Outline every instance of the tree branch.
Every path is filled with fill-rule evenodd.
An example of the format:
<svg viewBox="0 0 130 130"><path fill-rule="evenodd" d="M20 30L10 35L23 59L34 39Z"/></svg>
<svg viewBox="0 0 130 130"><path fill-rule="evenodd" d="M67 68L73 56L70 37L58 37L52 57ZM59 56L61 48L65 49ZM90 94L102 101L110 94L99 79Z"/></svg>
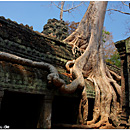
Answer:
<svg viewBox="0 0 130 130"><path fill-rule="evenodd" d="M124 3L126 2L122 1L121 1L123 5L124 5L129 7L130 6Z"/></svg>
<svg viewBox="0 0 130 130"><path fill-rule="evenodd" d="M74 9L82 5L84 2L82 2L84 1L80 2L80 4L76 6L73 6L73 4L72 4L72 8L65 10L62 11L65 12L69 12L69 11Z"/></svg>
<svg viewBox="0 0 130 130"><path fill-rule="evenodd" d="M73 4L72 4L72 8L64 10L62 11L65 12L69 12L69 11L74 9L82 5L84 2L82 2L84 1L80 2L80 4L76 6L73 6ZM57 8L61 10L61 8L52 1L52 2Z"/></svg>
<svg viewBox="0 0 130 130"><path fill-rule="evenodd" d="M61 8L52 1L52 2L57 8L61 10Z"/></svg>
<svg viewBox="0 0 130 130"><path fill-rule="evenodd" d="M124 12L117 9L109 9L105 11L111 11L111 10L119 12L125 14L130 15L130 13Z"/></svg>

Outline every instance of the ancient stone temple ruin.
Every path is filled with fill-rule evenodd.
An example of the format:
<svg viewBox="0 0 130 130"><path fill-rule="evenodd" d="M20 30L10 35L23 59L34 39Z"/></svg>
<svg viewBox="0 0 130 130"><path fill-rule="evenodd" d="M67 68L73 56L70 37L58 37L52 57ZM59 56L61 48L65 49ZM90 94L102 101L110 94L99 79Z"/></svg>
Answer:
<svg viewBox="0 0 130 130"><path fill-rule="evenodd" d="M73 124L77 124L77 113L80 96L80 90L72 94L64 94L59 91L53 84L49 84L47 80L47 76L49 72L47 69L42 69L38 67L33 67L26 65L21 64L19 61L15 61L8 57L4 58L0 57L0 107L1 105L0 112L0 126L8 125L12 128L55 128L55 124L60 123ZM70 77L66 76L66 72L65 65L67 61L73 59L73 56L71 52L71 46L68 45L56 39L49 37L45 36L41 33L33 31L31 27L22 25L12 21L3 17L0 17L0 52L2 52L27 59L33 61L39 62L39 63L43 61L51 64L56 67L58 71L61 78L65 80L66 84L70 82ZM88 98L89 96L91 101L93 104L94 95L95 93L93 87L88 90Z"/></svg>
<svg viewBox="0 0 130 130"><path fill-rule="evenodd" d="M68 35L68 28L65 23L65 22L60 20L54 19L49 19L47 23L43 28L43 29L42 33L48 35L52 37L54 37L60 40L64 40Z"/></svg>
<svg viewBox="0 0 130 130"><path fill-rule="evenodd" d="M123 97L122 101L123 99L123 109L122 118L125 119L123 120L127 122L126 125L130 126L130 37L128 38L127 39L116 42L115 45L118 50L120 56L121 62L121 84Z"/></svg>
<svg viewBox="0 0 130 130"><path fill-rule="evenodd" d="M81 96L81 90L77 90L71 94L64 94L56 87L51 83L48 82L47 77L49 73L47 69L40 66L29 65L29 64L19 61L20 60L15 60L8 56L8 54L12 55L17 58L20 57L39 64L43 62L48 63L56 67L58 71L60 78L65 80L66 84L71 83L71 79L66 70L65 65L68 60L72 60L74 58L71 51L71 46L59 40L54 37L47 36L42 33L37 32L27 25L17 24L17 23L3 17L0 17L0 126L8 125L11 128L60 128L73 128L72 125L78 125L78 114L79 104ZM121 70L122 80L122 90L124 95L123 99L124 103L124 117L125 125L126 127L126 122L129 118L129 114L128 108L130 107L129 98L130 100L129 93L129 67L126 62L128 62L129 66L129 54L124 52L127 45L127 52L129 52L128 42L122 41L116 44L121 56L122 66ZM94 103L95 93L93 85L86 84L87 90L87 94L89 106L88 111L88 120L92 119ZM120 69L114 66L108 64L109 69L113 70L120 75ZM6 56L2 56L3 52ZM125 42L126 44L122 43Z"/></svg>

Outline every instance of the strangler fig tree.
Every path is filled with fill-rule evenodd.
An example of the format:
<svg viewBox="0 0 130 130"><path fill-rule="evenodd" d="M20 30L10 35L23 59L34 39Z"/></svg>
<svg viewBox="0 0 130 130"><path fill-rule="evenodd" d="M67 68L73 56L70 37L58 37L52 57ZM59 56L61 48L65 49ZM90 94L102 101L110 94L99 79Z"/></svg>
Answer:
<svg viewBox="0 0 130 130"><path fill-rule="evenodd" d="M79 24L78 28L69 36L63 41L66 42L72 46L72 50L73 54L80 52L80 56L76 59L72 61L68 61L66 65L67 70L69 70L72 75L75 79L68 85L63 85L61 88L62 91L67 92L72 92L76 90L78 88L83 89L81 105L83 100L85 102L84 105L82 113L81 110L81 106L79 106L79 113L80 123L88 125L93 128L97 128L101 127L105 128L105 126L113 125L116 126L120 124L118 115L122 112L122 99L121 86L119 86L116 80L120 80L122 78L112 71L108 69L105 62L103 46L102 37L102 32L103 26L106 10L107 5L107 1L94 1L96 2L91 1L87 10L80 23ZM87 120L88 112L88 101L85 88L85 78L90 82L94 84L95 90L95 101L93 113L93 119L90 121Z"/></svg>

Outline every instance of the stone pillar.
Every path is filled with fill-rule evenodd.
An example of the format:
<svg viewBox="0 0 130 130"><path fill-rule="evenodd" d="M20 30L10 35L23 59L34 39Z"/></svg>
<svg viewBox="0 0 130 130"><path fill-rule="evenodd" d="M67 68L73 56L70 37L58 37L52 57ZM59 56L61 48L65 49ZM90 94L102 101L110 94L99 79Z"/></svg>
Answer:
<svg viewBox="0 0 130 130"><path fill-rule="evenodd" d="M53 96L49 95L45 95L43 99L43 103L42 104L40 116L38 124L37 123L37 128L39 128L50 129L51 127L51 123L52 109L52 104Z"/></svg>
<svg viewBox="0 0 130 130"><path fill-rule="evenodd" d="M1 91L0 89L0 124L1 126L2 119L2 115L1 110L2 100L4 95L4 91Z"/></svg>
<svg viewBox="0 0 130 130"><path fill-rule="evenodd" d="M127 127L128 125L130 129L130 37L128 38L125 40L119 41L115 43L117 44L115 44L117 48L121 58L121 60L122 66L121 64L122 70L121 69L122 73L121 71L122 80L121 78L122 85L123 101L123 107L124 112L122 118L123 116L126 117L127 123L128 121Z"/></svg>
<svg viewBox="0 0 130 130"><path fill-rule="evenodd" d="M128 79L128 72L127 59L126 44L126 40L121 40L123 41L119 41L115 43L116 49L117 47L120 56L121 62L121 83L122 99L122 104L123 102L122 107L122 109L121 120L125 121L125 123L128 118L128 110L129 104L129 100L128 96L129 98L129 94L128 90L129 92Z"/></svg>
<svg viewBox="0 0 130 130"><path fill-rule="evenodd" d="M127 104L128 106L128 101L125 101L129 98L127 97L128 95L127 96L128 90L128 79L127 64L127 60L126 49L125 40L121 40L123 41L119 41L115 43L115 45L118 50L120 56L121 62L121 82L122 96L123 108L126 108Z"/></svg>
<svg viewBox="0 0 130 130"><path fill-rule="evenodd" d="M127 61L127 65L128 79L128 93L129 99L128 97L129 105L130 108L130 39L127 39L126 42L126 47Z"/></svg>
<svg viewBox="0 0 130 130"><path fill-rule="evenodd" d="M126 76L128 75L127 72L127 66L126 59L128 58L125 57L121 59L121 85L122 95L122 99L123 105L122 103L123 107L126 107L128 105L128 101L126 102L127 97L126 99L127 96L127 92L126 94L127 90L127 87L126 89L127 84L126 80L127 80Z"/></svg>
<svg viewBox="0 0 130 130"><path fill-rule="evenodd" d="M0 109L1 111L1 107L2 99L4 95L4 91L0 91Z"/></svg>

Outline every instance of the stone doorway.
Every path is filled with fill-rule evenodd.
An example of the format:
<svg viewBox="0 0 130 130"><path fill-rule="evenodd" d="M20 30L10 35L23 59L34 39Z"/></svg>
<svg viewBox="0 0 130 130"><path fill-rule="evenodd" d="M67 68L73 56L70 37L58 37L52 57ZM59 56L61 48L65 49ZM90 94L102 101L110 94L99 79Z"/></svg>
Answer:
<svg viewBox="0 0 130 130"><path fill-rule="evenodd" d="M81 98L73 97L69 97L59 96L55 96L52 104L52 128L56 128L58 127L54 125L57 124L76 124L77 122L78 114L78 110L80 99Z"/></svg>
<svg viewBox="0 0 130 130"><path fill-rule="evenodd" d="M88 121L92 120L93 119L93 115L94 103L95 99L93 98L88 98Z"/></svg>
<svg viewBox="0 0 130 130"><path fill-rule="evenodd" d="M69 124L70 126L76 124L78 124L78 112L80 100L80 97L69 97L55 96L52 104L52 128L55 129L55 128L58 129L66 129L66 128L68 129L69 127L65 125L64 126L61 124ZM88 120L92 120L93 116L94 102L95 99L93 98L88 98L88 114L89 112L88 116ZM72 129L71 126L70 129Z"/></svg>
<svg viewBox="0 0 130 130"><path fill-rule="evenodd" d="M24 129L24 128L28 129L37 128L37 125L40 113L41 104L43 101L43 97L42 95L32 94L28 94L24 93L16 92L5 91L4 96L2 100L1 108L0 113L0 126L2 126L6 125L10 126L10 129L16 129L14 128L20 129Z"/></svg>

